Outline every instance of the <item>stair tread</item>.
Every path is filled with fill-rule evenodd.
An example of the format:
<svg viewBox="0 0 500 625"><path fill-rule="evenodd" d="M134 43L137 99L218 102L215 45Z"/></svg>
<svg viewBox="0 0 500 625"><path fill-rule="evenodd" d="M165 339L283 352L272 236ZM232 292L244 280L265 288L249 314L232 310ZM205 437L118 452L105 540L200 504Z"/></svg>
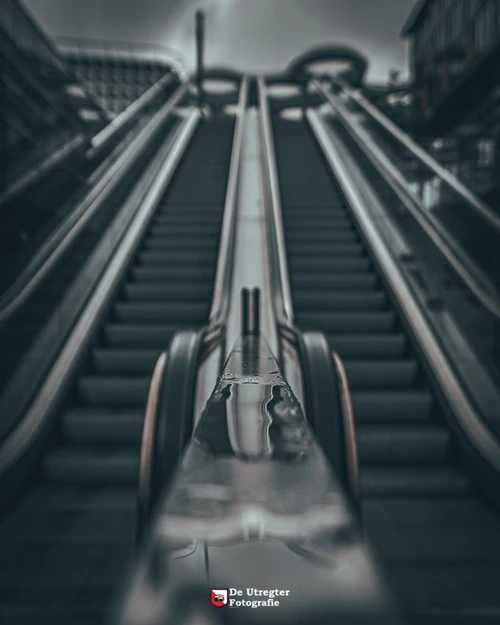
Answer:
<svg viewBox="0 0 500 625"><path fill-rule="evenodd" d="M393 467L363 466L361 473L361 489L363 494L368 497L379 496L392 496L397 495L410 497L418 495L427 496L431 495L454 496L460 494L469 493L472 487L470 479L460 472L448 466L430 467L409 467L401 466Z"/></svg>

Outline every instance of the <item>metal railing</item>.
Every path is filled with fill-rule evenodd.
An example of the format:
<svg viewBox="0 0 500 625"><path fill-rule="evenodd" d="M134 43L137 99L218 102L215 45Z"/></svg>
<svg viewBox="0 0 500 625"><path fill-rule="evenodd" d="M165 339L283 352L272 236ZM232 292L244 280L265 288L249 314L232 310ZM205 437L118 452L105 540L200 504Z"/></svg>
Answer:
<svg viewBox="0 0 500 625"><path fill-rule="evenodd" d="M376 218L367 209L367 202L372 201L361 192L362 185L358 178L353 178L354 158L337 142L333 141L327 129L327 123L321 123L320 115L315 115L310 121L312 130L329 166L334 174L341 190L351 208L353 216L376 263L380 267L390 292L392 292L413 336L432 373L443 396L460 427L472 443L496 470L500 472L500 444L489 425L485 423L476 406L465 390L463 382L459 379L453 362L444 350L442 340L439 334L443 328L438 328L438 333L433 329L404 272L383 237ZM491 403L491 413L495 412L495 404Z"/></svg>
<svg viewBox="0 0 500 625"><path fill-rule="evenodd" d="M347 375L343 361L337 353L333 351L332 356L334 365L339 383L339 388L341 411L343 426L347 489L359 512L361 512L360 476L358 446L353 406L351 393Z"/></svg>
<svg viewBox="0 0 500 625"><path fill-rule="evenodd" d="M223 219L216 273L214 291L209 319L209 326L214 329L224 323L226 319L233 272L234 258L234 240L236 225L236 216L239 178L245 123L245 113L247 105L249 92L249 81L246 75L242 79L239 96L237 117L233 140L229 174L224 206Z"/></svg>
<svg viewBox="0 0 500 625"><path fill-rule="evenodd" d="M164 92L175 80L173 74L168 74L159 80L116 117L103 129L96 135L90 141L91 148L87 154L87 158L93 158L97 152L107 144L135 117L145 110L155 99L160 97Z"/></svg>
<svg viewBox="0 0 500 625"><path fill-rule="evenodd" d="M263 180L267 193L270 215L268 232L270 236L269 248L274 251L275 256L272 268L275 311L278 327L281 335L291 339L299 347L302 343L301 335L294 324L293 303L289 276L278 174L270 111L264 77L258 77L257 84L261 136ZM339 386L340 410L344 440L342 445L345 451L345 459L346 489L358 512L360 508L359 466L353 408L347 376L341 359L336 354L332 354L332 360ZM301 362L301 377L303 374L302 368L305 363Z"/></svg>
<svg viewBox="0 0 500 625"><path fill-rule="evenodd" d="M154 497L153 489L154 485L156 436L158 428L160 397L167 362L168 354L164 351L159 357L156 363L151 380L149 389L142 434L140 456L138 488L136 534L136 543L139 545L151 513Z"/></svg>
<svg viewBox="0 0 500 625"><path fill-rule="evenodd" d="M411 154L417 161L428 169L465 202L469 208L487 222L493 228L500 233L500 218L489 205L481 200L456 178L449 170L445 168L423 149L410 137L373 105L359 90L355 90L345 81L338 78L332 79L333 84L341 88L343 93L360 106L369 116L375 122ZM313 81L316 86L320 86L322 94L326 97L326 91L317 81Z"/></svg>
<svg viewBox="0 0 500 625"><path fill-rule="evenodd" d="M277 256L275 264L278 273L276 277L278 283L275 292L275 309L277 313L279 324L292 328L294 323L292 298L291 294L283 224L278 175L276 164L276 158L269 106L264 78L262 76L257 79L258 98L261 136L263 179L270 202L270 207L272 214L271 226L275 243L271 248L275 250Z"/></svg>
<svg viewBox="0 0 500 625"><path fill-rule="evenodd" d="M459 243L452 238L426 209L416 196L409 191L407 182L398 169L388 158L372 138L366 133L361 133L359 129L353 122L349 112L341 100L332 95L320 82L316 80L312 82L339 117L355 141L368 157L377 170L389 184L403 204L456 274L485 309L497 319L500 319L500 295L495 286L467 253ZM448 179L454 179L456 187L460 189L462 185L448 172ZM466 202L468 195L473 196L467 189L467 195L461 195ZM443 169L436 162L436 169Z"/></svg>
<svg viewBox="0 0 500 625"><path fill-rule="evenodd" d="M133 209L131 217L110 251L109 239L103 240L102 244L110 255L105 261L102 275L94 274L89 278L96 281L89 298L58 355L53 363L40 388L35 391L34 397L29 399L29 408L23 412L23 416L8 436L0 445L0 477L4 475L27 451L40 437L41 433L54 416L77 368L89 345L89 341L94 334L114 295L116 286L122 279L160 201L191 139L199 120L199 114L194 110L182 121L180 129L174 136L166 139L157 156L157 168L153 178L145 185L143 181L139 181L136 187L137 191L130 196L134 203L127 210Z"/></svg>
<svg viewBox="0 0 500 625"><path fill-rule="evenodd" d="M170 74L160 79L106 126L90 139L89 143L90 147L86 150L86 158L90 160L95 157L115 139L131 122L145 111L155 100L160 99L175 80L174 75ZM87 143L88 139L80 134L68 141L62 146L57 148L52 154L10 183L0 196L0 204L2 204L34 182L69 156L78 148Z"/></svg>
<svg viewBox="0 0 500 625"><path fill-rule="evenodd" d="M189 85L185 82L140 132L139 134L80 203L71 214L57 229L21 274L13 285L0 299L0 324L4 323L20 307L47 276L51 269L73 241L77 238L91 218L139 158L154 135L172 113L176 106L185 95Z"/></svg>

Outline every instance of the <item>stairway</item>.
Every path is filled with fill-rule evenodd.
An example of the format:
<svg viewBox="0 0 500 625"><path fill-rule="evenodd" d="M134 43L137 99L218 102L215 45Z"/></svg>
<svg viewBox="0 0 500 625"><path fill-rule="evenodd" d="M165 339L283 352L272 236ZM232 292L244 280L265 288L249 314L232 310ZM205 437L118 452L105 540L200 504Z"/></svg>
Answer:
<svg viewBox="0 0 500 625"><path fill-rule="evenodd" d="M500 573L500 522L479 498L472 482L462 470L441 410L430 388L417 354L354 222L349 209L324 161L311 133L304 122L275 120L274 132L289 269L296 323L300 329L324 332L332 349L338 352L345 363L352 393L360 455L364 526L370 539L403 597L417 616L417 623L448 625L486 625L500 622L500 594L497 586Z"/></svg>
<svg viewBox="0 0 500 625"><path fill-rule="evenodd" d="M62 411L56 432L52 435L40 464L21 498L0 522L0 624L5 625L75 625L96 625L106 622L112 613L116 592L121 588L133 556L136 488L138 477L139 446L148 388L154 364L177 329L202 327L208 320L218 252L219 240L230 158L234 121L226 118L205 121L201 123L147 231L75 384L72 394Z"/></svg>

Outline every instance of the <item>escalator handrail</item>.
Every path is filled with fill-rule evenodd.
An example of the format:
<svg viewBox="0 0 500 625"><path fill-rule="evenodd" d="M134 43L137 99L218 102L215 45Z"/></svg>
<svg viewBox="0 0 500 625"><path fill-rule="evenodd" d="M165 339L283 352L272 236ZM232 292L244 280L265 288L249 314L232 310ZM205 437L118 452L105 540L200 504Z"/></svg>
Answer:
<svg viewBox="0 0 500 625"><path fill-rule="evenodd" d="M30 398L30 403L23 416L5 440L0 442L0 479L26 455L30 449L42 436L46 428L50 426L57 411L61 406L79 365L102 321L103 316L109 307L118 285L123 278L131 262L171 178L178 165L197 126L200 117L199 112L193 108L190 115L184 118L178 133L166 139L157 157L158 168L155 172L153 180L145 184L141 179L138 184L147 191L141 193L131 221L125 227L125 231L118 239L101 275L96 279L96 285L73 327L34 398Z"/></svg>
<svg viewBox="0 0 500 625"><path fill-rule="evenodd" d="M175 107L188 91L189 83L184 83L176 91L167 102L148 123L134 140L104 174L102 178L78 204L68 217L55 231L14 283L0 298L0 326L13 315L47 276L54 265L61 257L72 241L76 239L88 222L91 217L109 197L110 191L115 188L123 179L134 160L153 139L157 130L173 112Z"/></svg>
<svg viewBox="0 0 500 625"><path fill-rule="evenodd" d="M95 154L111 141L131 120L139 114L161 94L175 79L173 74L169 73L156 82L118 115L104 128L93 137L90 141L91 147L87 153L87 158L93 158Z"/></svg>
<svg viewBox="0 0 500 625"><path fill-rule="evenodd" d="M263 151L263 172L264 184L267 184L270 197L270 205L271 217L269 225L274 241L270 248L275 250L277 257L271 265L274 277L275 312L280 334L288 337L297 345L302 345L302 336L294 323L292 299L285 242L285 237L275 150L269 105L265 90L265 80L259 76L257 83L261 136ZM360 507L359 468L356 433L354 425L354 416L351 397L346 373L342 361L336 354L332 354L332 363L336 372L339 386L340 408L344 435L343 448L345 452L345 483L347 491L359 513ZM304 365L302 357L301 370Z"/></svg>
<svg viewBox="0 0 500 625"><path fill-rule="evenodd" d="M138 544L149 518L152 505L153 495L152 491L156 442L156 433L158 429L159 411L161 390L168 357L167 352L163 352L159 357L155 365L150 383L143 425L140 454L138 488L136 534Z"/></svg>
<svg viewBox="0 0 500 625"><path fill-rule="evenodd" d="M315 82L317 87L348 129L355 135L355 140L359 146L367 155L370 161L381 175L395 191L405 207L422 229L441 255L452 268L463 283L487 311L497 319L500 319L500 295L492 282L469 256L462 246L441 228L437 225L435 221L418 199L410 192L398 169L381 153L379 148L367 137L360 137L356 129L329 92L319 83Z"/></svg>
<svg viewBox="0 0 500 625"><path fill-rule="evenodd" d="M367 201L359 191L359 186L346 176L349 166L349 160L346 165L341 163L342 148L332 140L319 124L314 124L312 128L321 149L331 170L338 181L341 190L352 210L354 218L373 257L385 277L389 292L393 293L412 334L437 383L459 426L473 445L496 471L500 473L500 443L489 425L484 421L474 403L461 383L448 356L444 351L438 336L431 328L424 311L414 296L410 285L405 278L401 265L395 258L383 237L376 220L365 207Z"/></svg>
<svg viewBox="0 0 500 625"><path fill-rule="evenodd" d="M358 90L353 89L342 79L336 78L331 81L340 87L344 93L358 104L369 116L373 120L386 131L401 145L407 150L423 165L434 174L458 195L471 209L491 226L500 234L500 219L488 204L482 200L463 184L447 169L438 162L375 106ZM324 89L322 92L325 97L327 93Z"/></svg>
<svg viewBox="0 0 500 625"><path fill-rule="evenodd" d="M90 140L81 133L68 141L42 162L35 165L28 171L22 174L4 190L0 196L0 204L4 203L11 197L39 179L42 175L60 162L77 148L85 144L87 150L85 155L88 160L92 159L108 145L133 118L138 116L142 111L158 97L160 93L176 79L171 72L157 81L95 135Z"/></svg>
<svg viewBox="0 0 500 625"><path fill-rule="evenodd" d="M241 83L238 104L238 110L233 139L229 172L223 214L223 221L220 239L219 250L211 309L209 316L209 327L215 327L224 324L227 317L234 262L234 240L236 228L239 180L245 125L245 112L247 107L249 92L249 76L243 75Z"/></svg>
<svg viewBox="0 0 500 625"><path fill-rule="evenodd" d="M359 475L360 477L358 446L354 413L350 388L347 375L343 361L337 353L333 352L332 357L339 384L341 415L343 423L345 459L346 470L347 490L359 513L361 509Z"/></svg>
<svg viewBox="0 0 500 625"><path fill-rule="evenodd" d="M275 305L278 324L292 329L294 327L293 308L285 243L285 239L280 194L278 173L276 165L276 159L275 150L268 99L266 95L266 85L263 76L258 76L257 81L257 87L260 122L263 163L262 162L264 184L268 186L272 215L269 226L273 229L276 245L272 246L278 257L275 263L271 263L271 267L276 267L278 273L275 277L279 288L274 289Z"/></svg>

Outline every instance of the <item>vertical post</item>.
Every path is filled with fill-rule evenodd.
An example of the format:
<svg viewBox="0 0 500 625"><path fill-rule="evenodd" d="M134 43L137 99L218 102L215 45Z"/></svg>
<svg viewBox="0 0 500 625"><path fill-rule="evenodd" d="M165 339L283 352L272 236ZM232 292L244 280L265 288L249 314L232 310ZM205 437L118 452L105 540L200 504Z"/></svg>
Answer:
<svg viewBox="0 0 500 625"><path fill-rule="evenodd" d="M260 289L256 287L251 289L247 288L243 288L241 293L242 317L242 335L260 335Z"/></svg>
<svg viewBox="0 0 500 625"><path fill-rule="evenodd" d="M204 34L205 26L204 28L205 16L204 11L200 9L196 11L195 19L196 25L196 45L197 71L196 78L198 94L198 104L201 110L203 104L203 77L204 69L203 65L204 61Z"/></svg>

